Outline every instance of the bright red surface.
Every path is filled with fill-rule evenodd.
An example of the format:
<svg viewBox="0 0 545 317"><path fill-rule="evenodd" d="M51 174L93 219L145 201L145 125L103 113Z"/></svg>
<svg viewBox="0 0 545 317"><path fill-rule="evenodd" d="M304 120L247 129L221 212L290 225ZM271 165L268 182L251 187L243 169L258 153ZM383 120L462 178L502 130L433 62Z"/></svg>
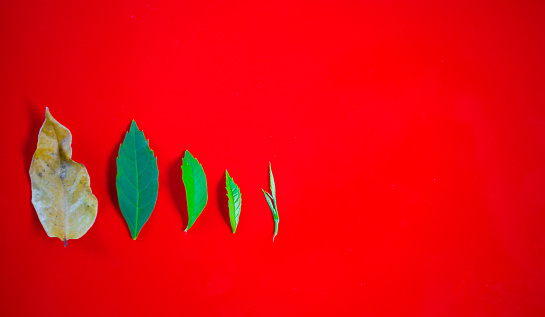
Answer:
<svg viewBox="0 0 545 317"><path fill-rule="evenodd" d="M0 103L2 107L0 266L1 316L169 316L221 315L226 316L545 316L545 123L545 7L542 1L509 3L462 1L316 1L220 2L192 1L169 3L162 1L117 4L110 1L9 1L0 6ZM46 235L32 206L28 171L46 106L73 134L74 159L86 165L99 206L96 223L83 238L63 243ZM160 186L157 207L136 241L132 240L116 201L115 160L120 142L133 117L142 128L159 161ZM182 232L187 222L180 158L187 148L202 162L209 181L209 204L187 235ZM225 217L224 172L226 167L243 190L242 216L234 236ZM272 243L273 219L260 189L268 186L267 164L271 161L276 177L280 218L279 236Z"/></svg>

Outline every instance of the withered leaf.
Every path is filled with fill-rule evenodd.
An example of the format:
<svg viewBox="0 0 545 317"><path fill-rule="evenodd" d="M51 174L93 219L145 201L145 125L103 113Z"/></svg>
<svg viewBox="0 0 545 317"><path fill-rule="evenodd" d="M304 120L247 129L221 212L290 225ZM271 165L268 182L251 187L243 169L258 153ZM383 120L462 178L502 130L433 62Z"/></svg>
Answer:
<svg viewBox="0 0 545 317"><path fill-rule="evenodd" d="M33 157L29 172L31 180L32 194L32 201L42 225L49 237L57 237L65 242L69 239L77 239L81 237L88 231L95 221L97 214L97 199L92 193L90 186L90 178L85 166L72 160L72 136L70 131L51 116L48 108L46 108L45 121L39 132L37 149Z"/></svg>

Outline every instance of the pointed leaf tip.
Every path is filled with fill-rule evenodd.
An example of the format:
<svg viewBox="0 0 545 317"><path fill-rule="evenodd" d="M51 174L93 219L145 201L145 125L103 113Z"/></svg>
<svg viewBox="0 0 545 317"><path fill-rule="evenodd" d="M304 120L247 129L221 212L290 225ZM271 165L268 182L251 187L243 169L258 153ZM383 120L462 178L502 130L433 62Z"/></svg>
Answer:
<svg viewBox="0 0 545 317"><path fill-rule="evenodd" d="M136 131L140 131L135 120L133 119L131 123L131 125L129 131L133 131L131 130L136 129Z"/></svg>

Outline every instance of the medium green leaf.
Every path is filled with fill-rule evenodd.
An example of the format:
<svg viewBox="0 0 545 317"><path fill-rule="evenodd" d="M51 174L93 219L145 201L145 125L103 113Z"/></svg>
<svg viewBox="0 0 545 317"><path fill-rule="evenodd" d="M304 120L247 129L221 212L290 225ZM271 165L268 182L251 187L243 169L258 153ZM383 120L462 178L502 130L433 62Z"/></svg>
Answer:
<svg viewBox="0 0 545 317"><path fill-rule="evenodd" d="M276 191L274 177L272 171L271 164L269 161L269 166L270 186L272 194L272 195L262 189L263 192L273 215L273 218L275 225L273 240L273 242L278 232L279 217L278 213L276 197Z"/></svg>
<svg viewBox="0 0 545 317"><path fill-rule="evenodd" d="M226 187L228 199L229 211L230 220L233 233L235 233L239 220L241 209L241 196L240 189L234 181L230 176L226 169Z"/></svg>
<svg viewBox="0 0 545 317"><path fill-rule="evenodd" d="M149 141L145 139L143 132L139 130L133 119L129 132L127 132L123 143L120 147L117 160L117 173L116 182L118 197L120 208L130 230L132 238L136 239L140 231L149 218L153 210L156 203L158 192L158 173L157 160L149 146Z"/></svg>
<svg viewBox="0 0 545 317"><path fill-rule="evenodd" d="M207 202L208 197L206 177L201 164L186 149L181 168L183 173L182 177L185 188L188 208L188 225L185 231L187 232L202 212Z"/></svg>

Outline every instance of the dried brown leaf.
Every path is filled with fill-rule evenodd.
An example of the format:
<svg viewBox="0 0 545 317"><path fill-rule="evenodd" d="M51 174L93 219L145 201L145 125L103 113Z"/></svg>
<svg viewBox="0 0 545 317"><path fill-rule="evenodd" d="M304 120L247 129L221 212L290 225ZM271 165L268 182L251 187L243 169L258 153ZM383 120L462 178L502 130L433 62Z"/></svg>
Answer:
<svg viewBox="0 0 545 317"><path fill-rule="evenodd" d="M65 242L69 239L77 239L84 235L94 223L97 213L97 199L92 193L90 186L90 178L85 166L72 160L72 136L69 130L52 117L47 107L45 121L39 132L37 149L33 157L29 173L31 178L32 194L32 202L37 212L39 218L49 237L57 237Z"/></svg>

